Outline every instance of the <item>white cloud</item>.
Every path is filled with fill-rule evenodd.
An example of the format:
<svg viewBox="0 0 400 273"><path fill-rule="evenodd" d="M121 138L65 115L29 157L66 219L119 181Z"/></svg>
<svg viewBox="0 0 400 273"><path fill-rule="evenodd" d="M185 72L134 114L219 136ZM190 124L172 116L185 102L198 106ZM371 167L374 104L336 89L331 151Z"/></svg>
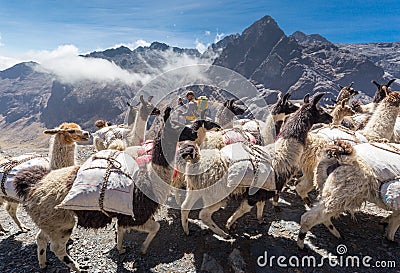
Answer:
<svg viewBox="0 0 400 273"><path fill-rule="evenodd" d="M13 66L21 62L21 60L15 58L3 56L0 56L0 70L4 70Z"/></svg>
<svg viewBox="0 0 400 273"><path fill-rule="evenodd" d="M148 81L151 77L144 75L131 73L121 68L115 64L104 59L94 58L88 58L79 56L78 48L72 45L63 45L51 51L31 51L26 55L29 59L42 64L39 68L42 72L46 72L54 74L62 81L72 83L84 80L91 80L101 82L121 81L127 84L133 84L139 81L143 82Z"/></svg>
<svg viewBox="0 0 400 273"><path fill-rule="evenodd" d="M196 38L195 45L196 49L201 53L204 53L207 49L209 45L210 44L204 45L206 44L202 43L197 39Z"/></svg>
<svg viewBox="0 0 400 273"><path fill-rule="evenodd" d="M210 36L211 32L207 30L206 32L205 30L205 35L208 36Z"/></svg>
<svg viewBox="0 0 400 273"><path fill-rule="evenodd" d="M133 50L141 46L143 47L147 47L151 45L152 44L142 39L139 39L132 43L122 43L114 45L112 48L118 48L122 46L128 47L129 49Z"/></svg>
<svg viewBox="0 0 400 273"><path fill-rule="evenodd" d="M114 63L104 59L83 57L78 55L81 54L76 46L72 45L62 45L51 51L46 50L40 51L30 51L24 54L17 59L0 56L0 68L4 69L21 62L26 61L33 61L41 64L36 68L43 72L53 74L61 81L67 83L75 83L84 80L89 80L99 82L108 82L119 81L129 85L134 85L140 82L144 84L148 82L156 76L166 71L189 65L202 64L211 64L211 60L196 57L183 54L179 54L170 50L159 52L166 62L162 67L153 67L154 64L147 64L143 58L142 61L149 67L143 71L151 71L150 74L138 73L132 73L119 67ZM199 50L203 51L208 47L196 40ZM147 45L148 43L142 40L137 40L136 45Z"/></svg>
<svg viewBox="0 0 400 273"><path fill-rule="evenodd" d="M224 33L217 33L215 37L214 42L215 43L219 42L225 35Z"/></svg>

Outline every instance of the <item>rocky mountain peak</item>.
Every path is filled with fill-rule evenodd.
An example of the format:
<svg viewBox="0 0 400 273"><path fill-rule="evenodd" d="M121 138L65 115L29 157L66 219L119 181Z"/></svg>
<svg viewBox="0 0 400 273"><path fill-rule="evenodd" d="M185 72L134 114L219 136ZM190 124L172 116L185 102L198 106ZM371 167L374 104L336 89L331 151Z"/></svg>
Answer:
<svg viewBox="0 0 400 273"><path fill-rule="evenodd" d="M15 79L20 78L26 76L31 73L34 72L35 67L39 65L35 62L25 62L14 65L14 66L3 71L0 71L0 78L5 79Z"/></svg>
<svg viewBox="0 0 400 273"><path fill-rule="evenodd" d="M321 43L332 44L327 39L322 36L318 34L310 34L308 35L300 31L296 31L290 36L293 37L301 44Z"/></svg>

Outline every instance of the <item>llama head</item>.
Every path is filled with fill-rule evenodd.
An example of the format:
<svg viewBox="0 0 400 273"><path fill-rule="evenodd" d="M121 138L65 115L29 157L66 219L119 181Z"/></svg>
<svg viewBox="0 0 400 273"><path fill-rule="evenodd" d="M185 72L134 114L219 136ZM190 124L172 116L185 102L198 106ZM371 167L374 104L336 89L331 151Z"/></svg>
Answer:
<svg viewBox="0 0 400 273"><path fill-rule="evenodd" d="M147 102L141 94L139 102L135 105L133 105L128 102L127 101L128 108L128 112L126 116L126 120L125 123L129 126L133 124L134 124L136 117L137 113L139 112L141 120L147 120L148 116L153 115L160 115L160 110L151 103L153 96L149 96L147 100Z"/></svg>
<svg viewBox="0 0 400 273"><path fill-rule="evenodd" d="M54 135L59 138L61 144L68 146L72 145L76 142L87 142L89 139L89 132L82 130L80 126L78 124L74 123L68 123L66 122L61 124L58 128L45 130L44 133L47 134Z"/></svg>
<svg viewBox="0 0 400 273"><path fill-rule="evenodd" d="M143 95L141 95L140 98L139 112L141 116L145 121L149 115L160 115L160 110L151 103L153 96L149 96L147 100L148 101L145 101Z"/></svg>
<svg viewBox="0 0 400 273"><path fill-rule="evenodd" d="M349 100L349 98L345 98L347 99L344 99L339 103L336 105L332 112L332 115L334 115L334 113L340 117L341 118L345 117L346 116L351 116L355 114L356 112L349 106L347 104Z"/></svg>
<svg viewBox="0 0 400 273"><path fill-rule="evenodd" d="M185 143L181 145L177 152L177 155L176 155L178 159L182 159L186 161L191 163L195 163L199 161L200 159L200 155L199 151L198 146L192 143Z"/></svg>
<svg viewBox="0 0 400 273"><path fill-rule="evenodd" d="M96 128L100 130L101 129L105 127L106 127L110 126L110 124L104 120L102 118L101 120L97 120L95 123Z"/></svg>
<svg viewBox="0 0 400 273"><path fill-rule="evenodd" d="M376 85L378 89L375 94L373 98L373 102L375 103L379 103L381 101L391 92L390 87L390 85L397 79L390 79L387 84L382 85L377 82L374 80L371 82Z"/></svg>
<svg viewBox="0 0 400 273"><path fill-rule="evenodd" d="M281 138L287 139L292 138L297 140L300 142L305 144L306 137L308 132L314 124L321 123L328 123L332 122L332 116L325 111L318 103L319 101L325 93L316 93L310 103L305 104L298 109L288 120L284 126L280 135Z"/></svg>
<svg viewBox="0 0 400 273"><path fill-rule="evenodd" d="M396 107L399 107L400 105L400 92L390 92L382 101L381 103L385 103L384 104Z"/></svg>
<svg viewBox="0 0 400 273"><path fill-rule="evenodd" d="M337 99L335 102L336 103L340 102L345 99L349 99L353 97L354 96L359 94L359 92L355 90L352 86L353 86L354 82L351 82L348 86L344 86L344 87L340 85L338 86L342 89L341 90L338 94Z"/></svg>
<svg viewBox="0 0 400 273"><path fill-rule="evenodd" d="M283 98L281 98L279 93L278 100L273 106L272 109L272 114L274 117L275 122L281 120L287 115L293 113L299 109L299 106L294 105L293 103L289 101L289 99L291 95L289 92L285 94ZM281 116L282 116L282 119L276 117Z"/></svg>
<svg viewBox="0 0 400 273"><path fill-rule="evenodd" d="M199 145L205 141L206 139L206 132L213 131L218 131L222 130L222 127L218 124L217 123L210 120L196 120L191 124L190 128L191 128L197 132L198 137L195 142Z"/></svg>
<svg viewBox="0 0 400 273"><path fill-rule="evenodd" d="M236 101L236 99L231 99L229 100L228 100L222 105L226 108L232 113L236 116L239 115L243 115L245 111L245 109L241 107L240 107L235 103Z"/></svg>

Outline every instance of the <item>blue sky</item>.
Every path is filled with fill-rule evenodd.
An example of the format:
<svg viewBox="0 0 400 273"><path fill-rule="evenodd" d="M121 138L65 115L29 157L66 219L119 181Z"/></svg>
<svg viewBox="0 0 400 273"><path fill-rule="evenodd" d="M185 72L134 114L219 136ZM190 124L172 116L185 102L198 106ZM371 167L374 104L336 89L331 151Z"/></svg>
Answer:
<svg viewBox="0 0 400 273"><path fill-rule="evenodd" d="M263 1L229 1L205 0L193 2L179 0L171 1L111 0L0 0L0 58L17 58L30 51L53 50L61 45L75 45L81 53L112 47L119 44L128 44L134 46L140 40L151 42L157 40L171 45L183 47L194 47L200 43L205 45L214 42L217 34L240 33L252 23L265 15L271 15L287 35L298 29L306 33L319 33L331 41L346 43L389 41L400 41L400 1L372 1L368 0L328 1L289 1L285 0Z"/></svg>

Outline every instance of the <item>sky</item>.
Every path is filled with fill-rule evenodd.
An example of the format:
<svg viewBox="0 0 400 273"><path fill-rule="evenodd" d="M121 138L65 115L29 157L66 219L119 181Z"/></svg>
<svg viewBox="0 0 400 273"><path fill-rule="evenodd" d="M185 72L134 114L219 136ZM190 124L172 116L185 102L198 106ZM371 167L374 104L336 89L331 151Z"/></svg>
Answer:
<svg viewBox="0 0 400 273"><path fill-rule="evenodd" d="M140 45L147 45L154 41L164 42L170 45L191 48L198 48L201 52L210 44L230 34L240 33L254 22L266 15L273 17L278 24L288 36L298 29L308 34L317 33L331 41L341 43L386 42L400 41L400 0L379 1L363 0L329 1L312 0L304 1L272 0L254 1L230 1L208 0L195 1L179 0L170 1L166 0L83 0L0 0L0 71L20 61L39 61L46 56L59 54L59 49L72 48L75 55L125 45L132 49Z"/></svg>

